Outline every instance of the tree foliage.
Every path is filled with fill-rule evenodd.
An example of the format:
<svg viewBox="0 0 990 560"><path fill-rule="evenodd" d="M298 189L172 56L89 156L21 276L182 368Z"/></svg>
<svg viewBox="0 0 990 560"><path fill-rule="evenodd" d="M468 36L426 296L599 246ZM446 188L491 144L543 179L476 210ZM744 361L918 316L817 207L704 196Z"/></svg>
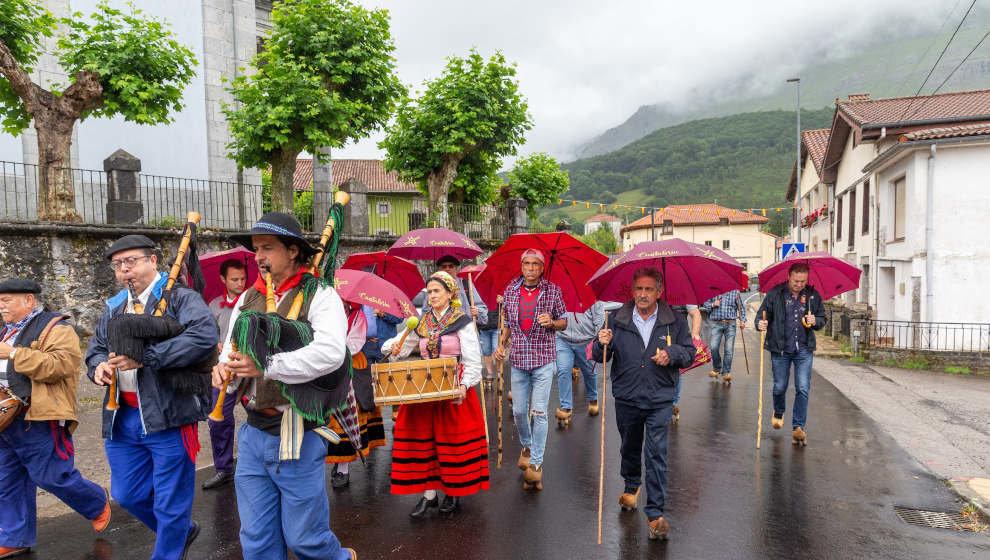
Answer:
<svg viewBox="0 0 990 560"><path fill-rule="evenodd" d="M600 252L606 255L610 255L619 252L619 247L615 236L612 230L606 223L591 232L587 234L578 236L581 241Z"/></svg>
<svg viewBox="0 0 990 560"><path fill-rule="evenodd" d="M447 201L480 204L490 202L494 195L494 186L498 184L496 174L503 157L515 154L525 131L531 128L531 118L515 77L516 70L498 51L486 61L475 49L466 58L450 57L441 76L425 83L425 90L417 100L407 97L400 103L395 122L379 146L386 151L385 167L390 171L397 171L401 179L416 183L424 194L429 196L431 210L442 211Z"/></svg>
<svg viewBox="0 0 990 560"><path fill-rule="evenodd" d="M539 152L518 160L506 178L512 186L512 194L527 201L527 211L531 218L536 215L538 207L555 204L561 194L567 191L569 187L569 178L567 172L562 170L556 160L547 153Z"/></svg>
<svg viewBox="0 0 990 560"><path fill-rule="evenodd" d="M366 137L385 124L405 90L397 77L388 14L386 10L367 10L346 0L299 0L275 4L271 16L272 29L266 37L265 49L254 58L255 74L235 78L230 89L237 103L223 107L231 128L233 141L228 147L233 158L244 167L273 168L274 209L289 211L293 205L292 177L297 155L305 149L323 163L329 158L319 150L325 147L341 147L348 142Z"/></svg>

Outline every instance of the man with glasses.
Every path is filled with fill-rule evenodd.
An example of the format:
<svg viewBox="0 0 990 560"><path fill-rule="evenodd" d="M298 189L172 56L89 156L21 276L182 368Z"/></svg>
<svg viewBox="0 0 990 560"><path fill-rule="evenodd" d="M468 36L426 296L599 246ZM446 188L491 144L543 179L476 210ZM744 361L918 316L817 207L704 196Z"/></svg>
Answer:
<svg viewBox="0 0 990 560"><path fill-rule="evenodd" d="M120 505L157 534L152 559L177 559L184 556L199 532L199 525L190 520L195 486L195 455L199 448L196 423L205 419L210 410L209 393L194 382L217 353L218 337L216 324L206 304L197 292L177 284L164 295L167 274L158 272L155 242L142 235L128 235L113 243L106 254L116 279L124 289L109 299L91 340L86 358L89 378L98 385L108 385L116 371L120 408L114 411L103 409L103 431L108 462L111 469L111 494ZM134 313L135 304L143 305L145 314L152 314L162 296L168 301L165 316L179 323L183 329L177 336L146 345L140 363L129 356L112 354L107 334L110 319L124 313ZM133 284L135 298L127 290L129 282Z"/></svg>

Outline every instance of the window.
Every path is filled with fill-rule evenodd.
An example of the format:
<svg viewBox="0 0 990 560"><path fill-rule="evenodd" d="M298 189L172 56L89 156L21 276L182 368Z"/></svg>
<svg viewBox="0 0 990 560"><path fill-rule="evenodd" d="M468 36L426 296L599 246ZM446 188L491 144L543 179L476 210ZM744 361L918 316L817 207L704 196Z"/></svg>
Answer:
<svg viewBox="0 0 990 560"><path fill-rule="evenodd" d="M379 216L386 217L391 213L391 203L388 201L379 201L376 205L376 209Z"/></svg>
<svg viewBox="0 0 990 560"><path fill-rule="evenodd" d="M742 267L744 272L747 271L748 271L748 262L742 262Z"/></svg>
<svg viewBox="0 0 990 560"><path fill-rule="evenodd" d="M854 188L850 190L849 197L849 203L848 208L849 212L848 235L848 246L851 250L854 245L856 197L856 189Z"/></svg>
<svg viewBox="0 0 990 560"><path fill-rule="evenodd" d="M710 240L707 240L703 243L707 246L712 246L713 244L714 243Z"/></svg>
<svg viewBox="0 0 990 560"><path fill-rule="evenodd" d="M673 224L672 220L664 220L662 224L662 228L661 235L673 235Z"/></svg>
<svg viewBox="0 0 990 560"><path fill-rule="evenodd" d="M730 240L723 240L722 243L722 249L725 250L729 250L730 246Z"/></svg>
<svg viewBox="0 0 990 560"><path fill-rule="evenodd" d="M729 225L729 218L725 217L719 219L720 226L721 225L725 226Z"/></svg>
<svg viewBox="0 0 990 560"><path fill-rule="evenodd" d="M894 241L904 240L905 235L906 205L906 181L903 177L894 182L894 202L893 206L894 210Z"/></svg>
<svg viewBox="0 0 990 560"><path fill-rule="evenodd" d="M836 240L841 240L842 236L842 228L843 206L843 197L839 196L837 200L836 225Z"/></svg>
<svg viewBox="0 0 990 560"><path fill-rule="evenodd" d="M862 208L862 215L861 219L862 223L862 234L869 234L870 198L870 184L868 179L864 183L863 201Z"/></svg>

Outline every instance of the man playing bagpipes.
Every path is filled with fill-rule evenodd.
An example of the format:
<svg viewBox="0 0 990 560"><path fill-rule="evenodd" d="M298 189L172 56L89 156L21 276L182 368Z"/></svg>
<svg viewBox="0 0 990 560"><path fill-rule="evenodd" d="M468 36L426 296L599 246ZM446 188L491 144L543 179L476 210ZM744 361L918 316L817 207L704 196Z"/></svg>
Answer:
<svg viewBox="0 0 990 560"><path fill-rule="evenodd" d="M345 345L347 323L343 304L332 284L337 236L324 236L329 244L319 279L309 272L313 257L324 247L314 248L303 237L299 221L285 213L273 212L263 215L247 234L231 237L255 252L262 279L238 297L219 365L214 368L213 384L223 389L232 377L237 386L237 395L247 410L247 420L239 429L235 480L243 557L248 560L278 560L287 558L287 547L301 560L341 560L357 557L351 549L344 549L330 528L325 461L328 445L325 425L332 414L353 406L349 357ZM343 207L337 202L330 211L338 224Z"/></svg>
<svg viewBox="0 0 990 560"><path fill-rule="evenodd" d="M27 553L36 541L36 492L38 487L56 496L85 518L92 520L94 530L102 532L110 522L109 497L104 489L83 477L74 466L72 432L78 423L76 416L78 369L82 359L78 337L62 312L45 312L38 299L42 287L33 280L14 278L0 282L0 313L5 324L0 339L0 485L0 559Z"/></svg>
<svg viewBox="0 0 990 560"><path fill-rule="evenodd" d="M99 385L109 385L103 416L103 433L111 475L111 495L123 507L157 534L152 559L181 559L199 531L199 526L190 520L195 488L195 456L199 446L196 423L205 419L210 405L209 372L217 352L218 337L215 322L200 294L184 286L174 285L194 226L190 222L170 274L158 273L155 242L142 235L128 235L113 243L106 254L117 280L125 288L109 300L89 345L86 360L89 378Z"/></svg>

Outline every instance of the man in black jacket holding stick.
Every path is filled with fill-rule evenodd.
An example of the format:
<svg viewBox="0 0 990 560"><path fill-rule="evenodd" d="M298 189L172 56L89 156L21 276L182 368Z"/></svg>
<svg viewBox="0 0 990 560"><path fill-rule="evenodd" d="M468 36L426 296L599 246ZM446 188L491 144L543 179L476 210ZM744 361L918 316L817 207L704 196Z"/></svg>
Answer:
<svg viewBox="0 0 990 560"><path fill-rule="evenodd" d="M690 330L684 317L674 312L661 298L663 291L663 278L656 267L642 267L633 276L633 300L626 303L607 320L606 328L600 331L593 347L593 358L600 362L605 354L612 360L611 378L616 407L616 420L621 439L621 474L625 482L625 489L618 502L625 511L635 509L641 481L642 454L645 443L647 503L645 508L651 539L667 539L670 524L663 518L666 478L666 456L667 438L680 369L692 363L695 353Z"/></svg>

